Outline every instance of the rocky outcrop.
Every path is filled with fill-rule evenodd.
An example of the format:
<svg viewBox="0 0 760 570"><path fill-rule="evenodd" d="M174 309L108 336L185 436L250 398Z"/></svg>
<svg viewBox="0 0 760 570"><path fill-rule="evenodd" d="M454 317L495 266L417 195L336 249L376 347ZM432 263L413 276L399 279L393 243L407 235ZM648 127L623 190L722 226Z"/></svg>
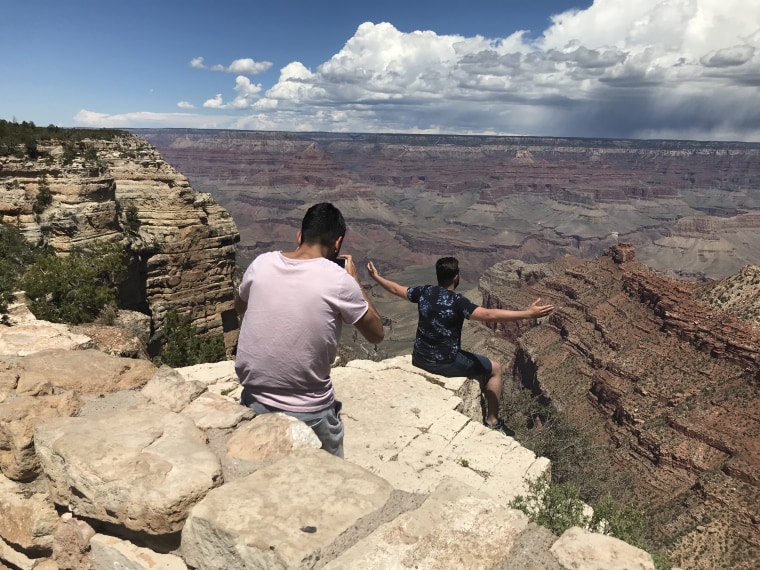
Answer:
<svg viewBox="0 0 760 570"><path fill-rule="evenodd" d="M369 258L387 272L433 261L443 255L459 255L465 277L475 281L491 266L509 257L531 263L546 262L566 254L588 257L599 255L618 240L634 243L640 260L667 276L724 278L747 264L759 264L760 144L740 143L428 135L252 132L238 131L143 129L135 131L156 146L169 163L187 175L194 187L209 193L232 213L242 233L237 257L244 266L257 254L272 248L290 248L305 208L318 200L336 201L350 225L345 247L359 259Z"/></svg>
<svg viewBox="0 0 760 570"><path fill-rule="evenodd" d="M525 491L528 479L547 476L548 462L461 413L467 380L422 376L406 356L383 362L357 361L332 371L336 389L344 404L346 461L321 451L309 427L280 414L258 417L238 403L239 391L232 361L175 369L151 369L127 383L106 379L108 370L128 369L144 361L84 351L42 356L4 355L0 360L11 380L0 383L1 434L20 425L34 437L26 446L40 468L24 478L3 463L0 478L0 564L23 570L81 570L104 568L165 568L169 570L249 568L477 568L522 569L542 567L548 570L631 568L654 569L650 555L617 539L574 528L558 538L506 506L509 499ZM21 399L34 400L37 408L54 396L77 405L31 416L8 413ZM28 396L19 393L20 377L29 369L37 370L36 386L53 385L57 394ZM79 382L57 379L56 360L78 358ZM50 374L43 379L42 362L49 362ZM0 440L0 451L9 448L8 438Z"/></svg>
<svg viewBox="0 0 760 570"><path fill-rule="evenodd" d="M120 285L120 298L123 306L148 314L153 318L153 331L159 330L167 310L173 308L187 317L201 333L225 334L228 347L234 345L238 323L233 308L233 275L238 232L232 216L208 195L195 191L184 176L167 164L153 147L134 135L124 133L111 140L92 139L83 141L78 154L68 154L72 142L40 141L36 158L8 156L0 157L0 219L17 226L31 243L51 245L59 254L66 254L76 248L85 248L97 239L124 243L132 257L128 278ZM42 187L50 190L51 203L43 208L35 202Z"/></svg>
<svg viewBox="0 0 760 570"><path fill-rule="evenodd" d="M760 557L760 519L754 505L760 504L760 449L758 437L760 430L760 328L752 319L743 319L701 301L713 287L720 297L732 283L734 306L749 307L754 288L739 286L736 276L712 283L689 283L659 276L637 261L631 244L619 244L594 260L566 257L546 265L529 266L515 261L498 264L484 275L480 284L486 305L519 309L538 296L557 308L542 326L498 325L497 334L517 347L514 361L518 379L565 413L584 432L595 434L594 443L604 450L609 473L626 474L632 480L620 489L650 514L662 539L674 544L669 550L675 561L690 569L755 568ZM750 282L756 270L745 268L743 283ZM741 290L748 293L740 302Z"/></svg>

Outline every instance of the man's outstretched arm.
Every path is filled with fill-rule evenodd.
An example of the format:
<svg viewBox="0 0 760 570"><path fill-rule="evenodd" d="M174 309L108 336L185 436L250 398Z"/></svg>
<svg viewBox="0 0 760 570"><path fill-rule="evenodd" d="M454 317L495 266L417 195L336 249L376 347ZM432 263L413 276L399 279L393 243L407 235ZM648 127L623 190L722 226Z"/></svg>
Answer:
<svg viewBox="0 0 760 570"><path fill-rule="evenodd" d="M368 310L365 313L354 325L356 328L368 342L375 344L380 343L384 338L384 330L381 317L374 307L366 292L360 282L351 255L342 255L346 260L345 267L346 271L355 279L368 306Z"/></svg>
<svg viewBox="0 0 760 570"><path fill-rule="evenodd" d="M528 309L520 311L501 309L488 309L481 307L476 308L471 315L471 320L486 322L505 322L544 317L554 310L554 305L539 305L540 297L530 305Z"/></svg>
<svg viewBox="0 0 760 570"><path fill-rule="evenodd" d="M408 287L404 286L380 276L376 268L370 260L367 265L368 272L373 279L385 289L389 292L403 299L408 300L407 293Z"/></svg>

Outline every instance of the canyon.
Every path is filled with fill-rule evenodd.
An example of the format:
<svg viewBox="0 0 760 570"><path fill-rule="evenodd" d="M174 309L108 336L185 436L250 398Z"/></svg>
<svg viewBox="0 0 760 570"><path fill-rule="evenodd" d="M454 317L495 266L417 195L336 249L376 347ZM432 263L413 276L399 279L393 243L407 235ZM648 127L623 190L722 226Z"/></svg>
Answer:
<svg viewBox="0 0 760 570"><path fill-rule="evenodd" d="M512 364L515 381L547 399L586 433L598 451L595 463L586 467L588 478L601 467L617 479L616 496L639 506L650 516L656 537L667 545L671 560L683 568L755 568L760 558L760 365L760 320L749 316L748 306L758 310L756 296L760 280L757 265L723 282L695 283L660 276L638 260L632 244L618 244L592 260L569 256L548 264L529 265L513 260L497 264L485 273L479 284L485 306L517 309L538 296L557 308L542 327L529 324L499 324L492 327L502 358ZM732 304L712 302L725 294L727 283L732 283Z"/></svg>
<svg viewBox="0 0 760 570"><path fill-rule="evenodd" d="M171 165L188 177L194 188L208 193L232 214L239 228L238 263L245 267L255 255L267 250L291 248L305 208L318 201L332 201L342 209L349 226L344 249L361 261L371 258L382 271L396 271L410 266L433 263L439 256L454 255L460 259L463 275L475 282L486 269L507 258L542 263L568 254L592 258L619 241L635 244L638 259L663 275L693 280L723 278L760 259L760 144L683 141L647 141L526 137L262 132L166 129L136 129Z"/></svg>
<svg viewBox="0 0 760 570"><path fill-rule="evenodd" d="M371 258L383 273L406 285L433 281L432 263L443 254L459 257L470 297L486 306L520 309L538 297L559 307L545 327L496 326L487 334L478 326L465 329L464 344L500 359L516 380L568 416L575 426L591 435L620 496L645 510L674 561L686 568L754 568L760 558L760 485L756 474L760 463L760 391L760 303L758 299L760 247L760 144L733 143L404 135L142 130L139 134L156 146L168 161L232 212L241 233L237 262L244 266L261 251L292 248L303 211L315 201L332 201L342 209L350 227L344 249L360 262ZM414 307L394 301L362 273L362 277L387 324L381 356L409 352L416 323ZM343 339L360 355L379 351L355 339Z"/></svg>
<svg viewBox="0 0 760 570"><path fill-rule="evenodd" d="M62 254L100 239L124 241L137 253L125 307L150 315L154 334L169 306L184 312L201 332L224 334L229 349L233 348L238 324L232 306L234 276L263 250L292 248L304 211L323 199L338 204L350 225L344 251L355 255L361 278L386 322L386 341L375 347L344 334L347 353L374 360L409 353L416 324L415 307L392 298L368 279L362 263L371 258L385 275L409 285L435 280L430 266L442 255L457 255L462 263L464 293L485 306L518 309L539 297L557 307L546 322L466 327L463 338L466 347L499 359L515 378L504 397L516 386L526 386L588 434L600 452L592 469L612 473L619 496L645 509L673 561L685 568L754 568L760 558L760 415L760 231L760 144L675 141L621 141L576 139L161 130L125 134L114 141L92 141L98 159L63 165L61 143L41 143L45 157L0 159L0 215L35 243L46 242ZM51 189L53 203L43 213L34 213L34 199L44 179ZM124 212L134 205L140 227L130 229ZM537 431L547 417L529 418Z"/></svg>

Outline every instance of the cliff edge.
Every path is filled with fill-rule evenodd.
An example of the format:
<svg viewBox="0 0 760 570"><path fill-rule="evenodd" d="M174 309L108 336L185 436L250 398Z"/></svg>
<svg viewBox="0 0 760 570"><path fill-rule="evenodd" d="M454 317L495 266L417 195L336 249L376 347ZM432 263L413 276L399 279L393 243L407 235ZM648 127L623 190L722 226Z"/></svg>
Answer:
<svg viewBox="0 0 760 570"><path fill-rule="evenodd" d="M0 353L0 565L27 570L123 568L144 569L314 568L571 569L654 569L650 555L616 539L574 527L558 537L505 506L532 478L546 476L550 464L504 435L490 431L460 412L471 388L466 380L422 376L405 356L383 362L355 361L333 370L337 393L343 402L346 427L346 461L319 450L319 442L306 425L278 413L258 417L237 402L238 385L232 361L175 369L154 367L149 361L112 356L88 347L87 338L38 322L38 336L27 335L26 353ZM0 327L0 347L4 336L12 334L14 327ZM57 348L49 348L53 337L62 340Z"/></svg>

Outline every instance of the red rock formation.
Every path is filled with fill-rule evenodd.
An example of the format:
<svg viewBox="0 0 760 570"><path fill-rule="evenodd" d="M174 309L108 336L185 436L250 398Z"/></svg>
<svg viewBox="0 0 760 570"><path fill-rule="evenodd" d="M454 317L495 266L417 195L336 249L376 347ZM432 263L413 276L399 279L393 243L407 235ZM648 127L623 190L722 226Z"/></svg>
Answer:
<svg viewBox="0 0 760 570"><path fill-rule="evenodd" d="M760 554L760 326L701 303L696 297L703 285L660 277L636 260L631 244L620 244L594 260L566 257L547 265L532 267L512 261L496 265L484 275L480 285L486 306L523 307L537 296L556 305L556 311L542 326L499 326L499 333L518 346L515 366L522 381L551 400L578 425L598 428L597 444L606 446L613 468L633 476L631 495L658 521L661 538L671 541L674 562L688 568L755 568Z"/></svg>

